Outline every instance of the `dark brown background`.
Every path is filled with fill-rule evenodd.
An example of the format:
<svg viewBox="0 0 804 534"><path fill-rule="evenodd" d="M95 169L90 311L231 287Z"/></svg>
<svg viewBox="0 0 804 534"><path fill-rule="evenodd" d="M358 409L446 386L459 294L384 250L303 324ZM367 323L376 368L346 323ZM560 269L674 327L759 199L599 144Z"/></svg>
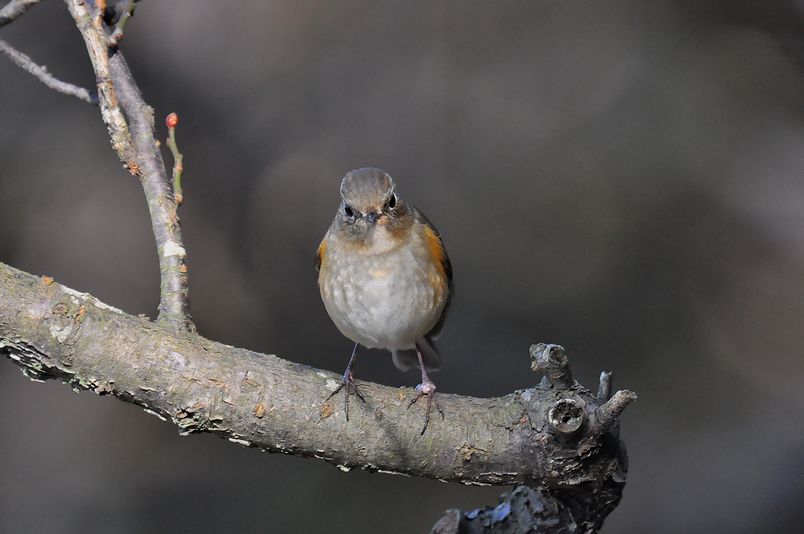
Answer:
<svg viewBox="0 0 804 534"><path fill-rule="evenodd" d="M317 292L311 257L338 204L338 182L346 170L365 165L382 166L396 178L402 193L429 215L443 233L455 268L457 292L441 345L445 367L435 378L441 391L489 397L531 385L527 345L541 340L566 346L578 379L593 386L600 369L615 370L615 383L641 395L622 420L632 468L622 503L607 522L605 532L782 532L804 523L804 358L804 32L796 3L777 1L443 2L175 1L141 3L123 46L147 99L161 117L174 110L182 117L178 136L186 164L186 201L181 213L189 252L192 310L204 336L340 372L351 348L327 318ZM126 404L52 384L32 384L10 363L1 362L0 375L0 530L11 532L422 532L448 507L489 505L504 488L470 488L399 477L341 472L322 462L257 453L209 436L179 438L176 429ZM79 289L132 313L154 314L158 298L157 261L142 191L115 159L96 109L50 91L2 58L0 68L0 260ZM94 82L81 40L61 2L46 2L0 33L63 78L89 86ZM387 353L363 355L357 377L397 385L415 385L418 376L396 372Z"/></svg>

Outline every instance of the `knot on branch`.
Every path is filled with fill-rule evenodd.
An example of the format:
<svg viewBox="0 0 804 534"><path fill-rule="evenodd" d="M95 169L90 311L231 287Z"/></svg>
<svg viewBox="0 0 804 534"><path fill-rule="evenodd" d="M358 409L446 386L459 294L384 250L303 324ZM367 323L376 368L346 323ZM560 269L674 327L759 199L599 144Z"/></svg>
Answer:
<svg viewBox="0 0 804 534"><path fill-rule="evenodd" d="M573 383L573 379L569 367L568 359L563 347L559 345L540 343L531 346L529 350L531 359L531 369L538 374L542 376L542 384L548 384L559 389L568 389Z"/></svg>
<svg viewBox="0 0 804 534"><path fill-rule="evenodd" d="M582 426L586 419L586 415L583 407L580 402L574 399L566 398L568 399L562 399L555 403L548 413L548 422L555 431L560 434L569 437L575 434Z"/></svg>
<svg viewBox="0 0 804 534"><path fill-rule="evenodd" d="M564 437L578 437L579 431L589 422L586 434L599 435L610 429L627 406L637 398L635 394L628 390L621 390L611 396L611 372L603 371L600 376L597 393L595 397L573 379L565 349L561 345L541 343L530 346L531 369L542 377L539 388L553 389L559 398L547 412L547 422L555 434Z"/></svg>
<svg viewBox="0 0 804 534"><path fill-rule="evenodd" d="M618 504L624 486L627 461L625 450L617 435L617 419L622 412L637 396L631 391L623 390L611 395L611 373L602 371L596 393L573 380L565 350L560 345L540 343L530 347L531 367L541 378L539 387L519 392L519 397L535 432L529 438L540 443L547 453L541 471L532 473L528 486L521 486L501 496L499 505L466 512L454 509L447 511L433 527L431 533L493 533L536 532L561 533L598 531L606 515Z"/></svg>

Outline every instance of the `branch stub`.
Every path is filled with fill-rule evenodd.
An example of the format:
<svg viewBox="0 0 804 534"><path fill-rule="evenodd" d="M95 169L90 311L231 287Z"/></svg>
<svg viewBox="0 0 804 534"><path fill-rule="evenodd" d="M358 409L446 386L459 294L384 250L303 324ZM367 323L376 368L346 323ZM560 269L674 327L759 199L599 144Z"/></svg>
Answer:
<svg viewBox="0 0 804 534"><path fill-rule="evenodd" d="M577 400L568 398L557 401L548 412L548 420L551 427L560 434L567 437L574 435L583 425L586 419L584 408Z"/></svg>

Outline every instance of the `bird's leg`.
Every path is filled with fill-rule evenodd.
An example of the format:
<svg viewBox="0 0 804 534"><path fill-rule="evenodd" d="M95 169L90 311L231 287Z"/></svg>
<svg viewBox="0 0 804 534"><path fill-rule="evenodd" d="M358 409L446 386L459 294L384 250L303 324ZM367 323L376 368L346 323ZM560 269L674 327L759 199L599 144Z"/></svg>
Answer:
<svg viewBox="0 0 804 534"><path fill-rule="evenodd" d="M420 367L422 379L420 384L415 387L416 393L413 399L409 402L408 407L412 406L415 403L423 396L427 396L427 403L424 424L420 434L423 435L429 424L431 411L434 405L444 420L444 413L436 397L436 386L430 379L426 372L421 351L417 342L416 349Z"/></svg>
<svg viewBox="0 0 804 534"><path fill-rule="evenodd" d="M358 343L355 343L352 353L345 371L342 378L342 383L327 397L327 401L343 389L346 388L344 399L344 409L347 422L349 419L349 414L348 410L349 406L349 398L351 393L354 393L364 404L366 401L363 395L359 389L353 378L352 369L358 347Z"/></svg>

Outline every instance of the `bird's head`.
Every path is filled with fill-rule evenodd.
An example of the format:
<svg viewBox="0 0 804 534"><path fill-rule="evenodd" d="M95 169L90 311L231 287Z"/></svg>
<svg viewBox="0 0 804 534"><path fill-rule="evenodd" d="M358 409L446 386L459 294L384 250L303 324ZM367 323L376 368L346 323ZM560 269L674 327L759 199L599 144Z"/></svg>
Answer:
<svg viewBox="0 0 804 534"><path fill-rule="evenodd" d="M349 172L344 176L340 188L340 192L342 200L337 217L343 224L357 227L369 231L373 226L391 224L407 213L405 203L398 195L393 179L383 170L375 168L361 168Z"/></svg>

